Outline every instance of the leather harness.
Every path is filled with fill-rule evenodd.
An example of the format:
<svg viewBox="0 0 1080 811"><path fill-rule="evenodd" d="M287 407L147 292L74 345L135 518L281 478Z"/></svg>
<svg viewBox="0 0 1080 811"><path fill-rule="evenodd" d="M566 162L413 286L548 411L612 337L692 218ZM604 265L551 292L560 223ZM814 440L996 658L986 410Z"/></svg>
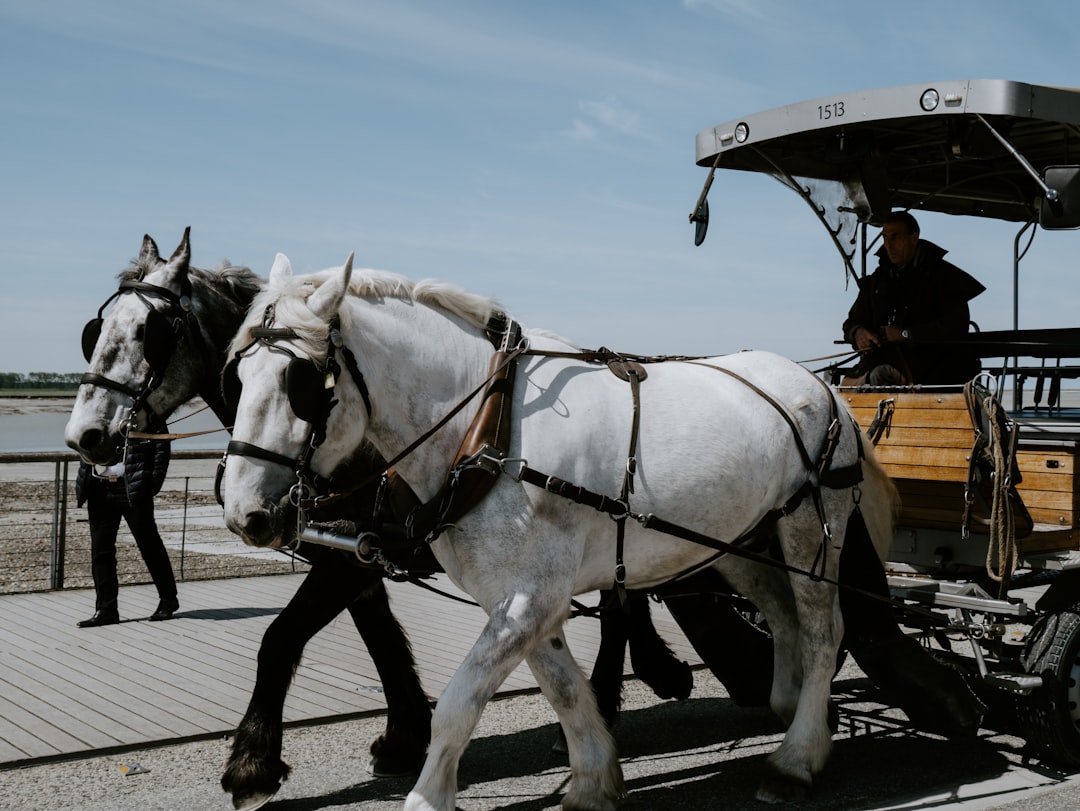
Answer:
<svg viewBox="0 0 1080 811"><path fill-rule="evenodd" d="M862 445L856 462L844 468L831 468L842 428L834 395L823 380L808 372L823 388L830 406L829 425L816 463L807 450L793 417L775 398L739 374L706 361L702 356L627 356L604 348L574 352L532 350L522 338L520 325L501 313L494 313L485 332L495 348L487 378L441 420L387 463L385 468L342 492L312 496L307 464L318 440L298 461L233 441L227 452L267 459L295 468L299 480L289 497L298 510L302 536L305 511L340 500L379 479L380 487L370 531L361 531L355 539L337 539L350 544L361 563L383 567L391 578L409 575L402 558L433 542L447 528L482 501L501 473L612 516L617 526L614 589L623 597L626 579L623 555L626 520L632 517L645 527L711 548L717 554L672 577L674 581L726 554L741 556L819 580L824 579L826 551L831 535L821 499L821 488L855 487L862 479ZM644 364L678 360L714 370L739 381L771 405L787 423L807 472L807 480L780 506L770 510L756 524L731 541L718 540L651 514L638 514L631 511L640 416L640 384L648 377ZM508 459L512 398L518 357L524 354L604 363L614 375L630 385L633 409L627 461L619 498L612 498L528 467L527 459ZM392 467L435 433L482 391L481 404L438 493L423 504ZM800 570L763 553L779 520L796 509L808 495L812 496L823 528L823 537L811 571ZM336 336L330 339L328 357L341 350L370 410L370 400L355 360ZM272 314L268 312L264 328L256 338L269 345L277 338L296 337L287 329L271 328ZM312 431L324 437L325 415Z"/></svg>
<svg viewBox="0 0 1080 811"><path fill-rule="evenodd" d="M832 463L842 428L836 402L826 383L813 374L824 390L830 406L829 425L816 463L809 453L792 416L776 399L741 375L693 356L625 356L605 348L577 353L550 352L524 348L518 324L503 317L505 326L491 362L481 406L437 495L424 504L392 470L385 472L372 535L358 554L364 562L383 564L392 574L404 554L432 541L484 498L501 473L612 516L617 528L614 588L622 600L625 590L626 575L623 557L626 519L632 517L645 527L711 548L718 554L671 578L677 579L728 553L773 565L820 580L824 577L827 542L832 538L819 493L822 487L833 489L853 487L862 480L862 445L854 464L834 470ZM769 511L753 526L732 541L718 540L651 514L634 514L631 509L640 418L640 385L648 376L644 365L672 360L693 363L727 375L754 391L780 414L790 429L807 472L807 480L782 505ZM511 405L517 355L573 358L606 364L613 374L630 385L633 409L627 461L619 498L614 498L530 468L526 461L507 458ZM792 567L763 553L780 519L795 510L808 495L812 497L823 527L823 539L811 572ZM489 337L495 342L496 330L489 329Z"/></svg>

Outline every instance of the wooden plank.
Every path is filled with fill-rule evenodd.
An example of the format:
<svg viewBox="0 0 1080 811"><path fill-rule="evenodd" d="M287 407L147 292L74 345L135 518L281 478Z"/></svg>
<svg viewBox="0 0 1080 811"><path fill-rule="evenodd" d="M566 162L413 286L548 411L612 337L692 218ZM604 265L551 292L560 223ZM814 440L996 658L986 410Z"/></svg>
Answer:
<svg viewBox="0 0 1080 811"><path fill-rule="evenodd" d="M238 650L230 644L230 637L224 630L219 634L202 634L187 640L182 652L163 648L148 641L135 647L130 655L131 663L151 676L155 670L160 670L162 679L171 683L176 690L188 690L193 682L204 700L216 705L215 715L231 725L236 725L247 702L238 707L234 691L238 685L249 690L255 684L257 647L250 650L250 655L237 656ZM302 715L319 716L347 711L376 710L386 707L384 701L368 696L359 699L352 693L357 678L343 669L340 676L329 673L325 667L311 667L311 656L304 656L289 694L292 710ZM343 645L340 639L323 646L325 650L336 651ZM352 651L357 661L363 661L357 654L367 655L362 649ZM350 626L353 636L357 636L354 626ZM364 706L356 706L357 699Z"/></svg>
<svg viewBox="0 0 1080 811"><path fill-rule="evenodd" d="M1073 492L1075 481L1071 476L1061 476L1047 472L1031 472L1025 473L1021 470L1022 480L1018 486L1019 490L1043 491L1069 494Z"/></svg>
<svg viewBox="0 0 1080 811"><path fill-rule="evenodd" d="M966 478L969 465L968 459L971 448L956 449L951 447L945 449L923 446L900 446L882 443L876 448L876 457L887 469L891 466L925 466L941 468L948 473L941 474L951 476L957 470Z"/></svg>
<svg viewBox="0 0 1080 811"><path fill-rule="evenodd" d="M37 751L39 743L36 739L28 746L20 747L0 736L0 764L16 762L26 760L36 755L32 754ZM7 731L17 734L23 732L17 727L9 726ZM61 754L59 751L54 751L55 756ZM41 746L46 746L46 743L40 743Z"/></svg>
<svg viewBox="0 0 1080 811"><path fill-rule="evenodd" d="M894 429L927 428L951 428L973 430L970 415L962 395L947 395L912 393L883 396L875 393L842 393L841 397L849 406L859 422L865 428L870 424L878 412L881 400L892 399L892 412L890 423Z"/></svg>
<svg viewBox="0 0 1080 811"><path fill-rule="evenodd" d="M1020 447L1017 451L1017 463L1022 472L1044 472L1071 478L1076 473L1076 458L1074 453L1059 451L1039 450Z"/></svg>
<svg viewBox="0 0 1080 811"><path fill-rule="evenodd" d="M29 673L45 674L48 684L59 693L68 692L74 701L70 706L89 724L107 717L128 731L120 740L145 736L150 740L166 739L203 732L214 727L208 725L210 718L202 708L181 707L163 699L163 695L152 680L135 676L123 656L90 657L85 655L79 658L76 669L71 669L71 660L65 651L35 655L33 663L25 663L13 656L11 666ZM163 704L173 705L173 712L163 709Z"/></svg>
<svg viewBox="0 0 1080 811"><path fill-rule="evenodd" d="M975 436L971 429L938 428L898 429L894 426L888 433L881 436L876 447L879 450L886 447L913 447L946 448L969 452L973 445Z"/></svg>
<svg viewBox="0 0 1080 811"><path fill-rule="evenodd" d="M935 466L923 465L894 464L885 466L886 473L893 479L915 479L931 481L958 482L966 482L966 470L962 472L957 468L939 468Z"/></svg>
<svg viewBox="0 0 1080 811"><path fill-rule="evenodd" d="M138 746L190 735L230 734L247 703L254 681L255 655L266 627L295 591L303 575L180 583L182 610L170 623L129 622L98 629L77 629L74 622L85 617L94 597L92 590L2 596L0 603L0 765L76 753L103 746ZM381 711L386 705L379 686L377 675L348 615L344 613L310 641L285 707L285 722L312 720L348 713ZM431 696L439 696L487 620L482 611L406 584L388 584L393 608L411 638L424 685ZM578 661L590 668L599 640L599 624L590 618L567 623L565 636ZM662 605L653 608L654 624L680 657L696 665L700 661ZM152 585L122 587L121 600L130 616L145 616L157 602ZM498 692L536 689L526 665L520 665ZM441 579L439 585L461 594Z"/></svg>
<svg viewBox="0 0 1080 811"><path fill-rule="evenodd" d="M17 726L24 732L32 733L47 746L55 748L58 752L108 747L118 745L122 741L109 732L89 723L68 708L46 699L41 695L9 683L1 683L3 687L3 694L0 698L0 716Z"/></svg>
<svg viewBox="0 0 1080 811"><path fill-rule="evenodd" d="M120 706L133 724L159 726L172 731L188 727L192 730L188 735L215 728L219 715L213 712L217 690L212 682L202 682L198 691L189 691L184 681L169 680L164 665L156 670L143 666L133 656L135 648L126 648L121 655L101 647L84 650L80 656L80 676L88 681L97 681L101 703L90 704L96 709L106 707L115 713ZM55 674L62 674L67 655L65 650L52 650L38 655L35 660ZM188 695L198 694L197 710L187 701Z"/></svg>
<svg viewBox="0 0 1080 811"><path fill-rule="evenodd" d="M1076 512L1075 498L1072 493L1062 493L1057 491L1031 490L1022 486L1019 489L1025 505L1031 510L1036 509L1046 511L1050 510L1064 514L1070 514ZM1050 523L1058 523L1056 520Z"/></svg>

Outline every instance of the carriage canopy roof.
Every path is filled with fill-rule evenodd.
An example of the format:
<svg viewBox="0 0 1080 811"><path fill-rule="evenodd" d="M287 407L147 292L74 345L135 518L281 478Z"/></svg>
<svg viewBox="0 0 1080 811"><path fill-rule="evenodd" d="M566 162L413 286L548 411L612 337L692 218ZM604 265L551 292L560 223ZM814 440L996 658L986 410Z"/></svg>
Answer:
<svg viewBox="0 0 1080 811"><path fill-rule="evenodd" d="M695 159L700 166L770 174L826 208L847 207L859 221L877 224L891 208L979 216L1021 222L1042 220L1045 227L1074 227L1080 224L1080 213L1067 222L1053 219L1064 216L1055 195L1064 200L1077 172L1054 170L1060 166L1080 164L1080 89L1041 86L1002 80L960 80L928 83L832 95L741 117L698 133ZM1056 203L1053 211L1044 208L1044 199Z"/></svg>

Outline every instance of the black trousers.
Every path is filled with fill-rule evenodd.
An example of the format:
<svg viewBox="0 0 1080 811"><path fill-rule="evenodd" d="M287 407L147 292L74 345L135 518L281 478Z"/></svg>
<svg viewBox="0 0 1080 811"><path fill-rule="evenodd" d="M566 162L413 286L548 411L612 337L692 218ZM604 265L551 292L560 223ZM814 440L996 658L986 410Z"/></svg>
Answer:
<svg viewBox="0 0 1080 811"><path fill-rule="evenodd" d="M121 517L126 521L159 594L160 599L176 599L177 587L172 566L156 524L152 498L131 503L120 488L99 483L102 488L87 500L88 519L91 535L91 565L96 594L96 611L117 608L118 588L116 543Z"/></svg>

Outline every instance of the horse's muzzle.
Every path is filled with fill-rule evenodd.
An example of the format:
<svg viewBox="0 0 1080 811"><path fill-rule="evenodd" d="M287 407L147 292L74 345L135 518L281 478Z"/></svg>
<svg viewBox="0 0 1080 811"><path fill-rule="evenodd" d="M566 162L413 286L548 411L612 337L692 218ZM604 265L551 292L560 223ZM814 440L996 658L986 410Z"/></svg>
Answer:
<svg viewBox="0 0 1080 811"><path fill-rule="evenodd" d="M283 544L283 521L279 510L271 508L250 511L243 518L243 522L238 526L229 527L242 538L248 546L277 548Z"/></svg>
<svg viewBox="0 0 1080 811"><path fill-rule="evenodd" d="M106 466L114 464L120 461L122 457L123 437L96 428L92 428L83 431L76 436L65 436L66 444L78 453L88 463Z"/></svg>

